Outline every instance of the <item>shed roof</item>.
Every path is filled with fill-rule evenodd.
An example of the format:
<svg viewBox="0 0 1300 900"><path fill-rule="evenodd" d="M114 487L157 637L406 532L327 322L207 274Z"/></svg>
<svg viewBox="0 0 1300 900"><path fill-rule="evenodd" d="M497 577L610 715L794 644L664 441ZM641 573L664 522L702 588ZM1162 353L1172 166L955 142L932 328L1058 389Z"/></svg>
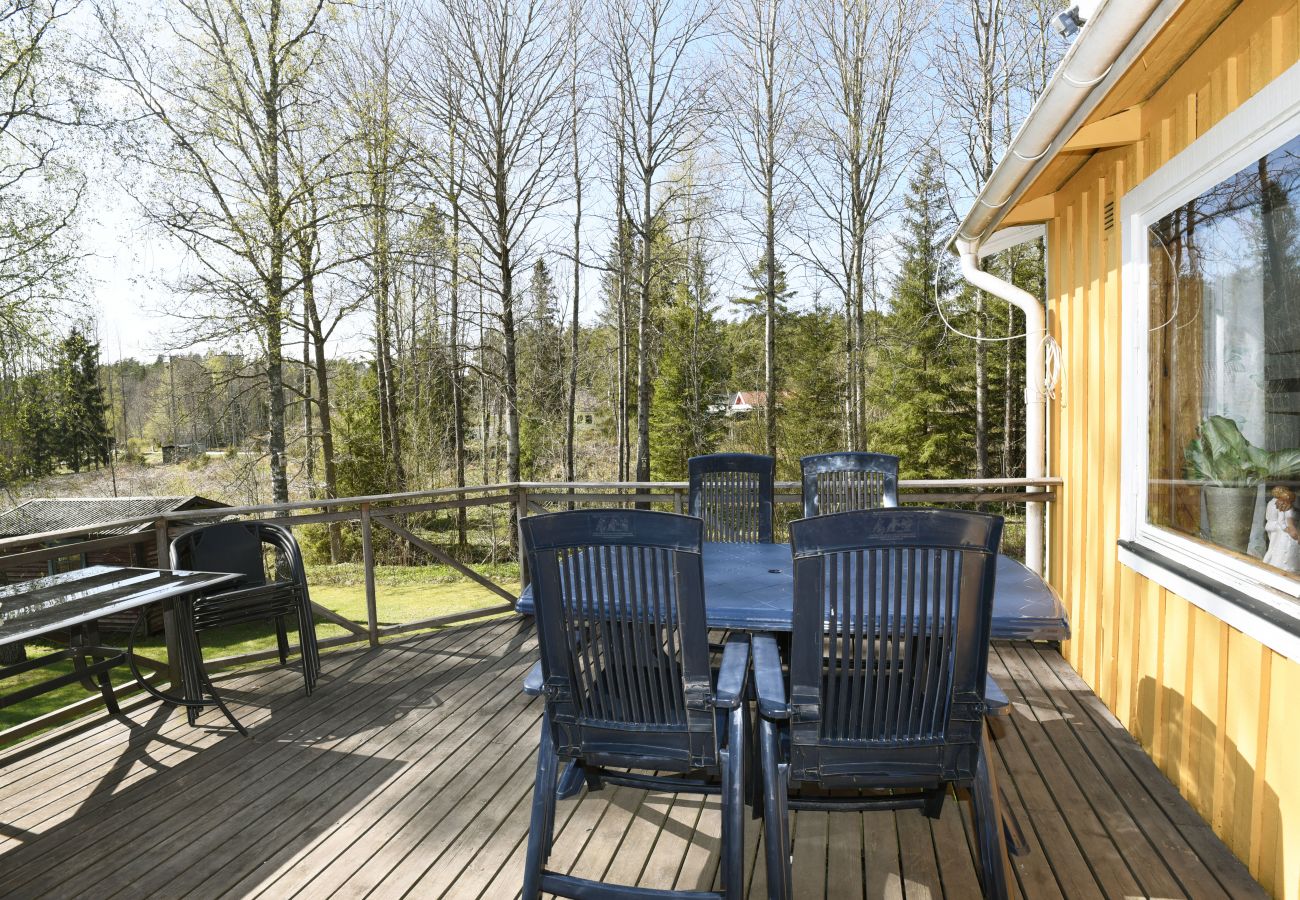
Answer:
<svg viewBox="0 0 1300 900"><path fill-rule="evenodd" d="M227 505L198 495L179 496L37 498L26 501L11 509L0 513L0 538L77 528L90 528L94 525L191 509L210 509ZM139 530L145 526L123 525L93 530L94 535L119 535Z"/></svg>

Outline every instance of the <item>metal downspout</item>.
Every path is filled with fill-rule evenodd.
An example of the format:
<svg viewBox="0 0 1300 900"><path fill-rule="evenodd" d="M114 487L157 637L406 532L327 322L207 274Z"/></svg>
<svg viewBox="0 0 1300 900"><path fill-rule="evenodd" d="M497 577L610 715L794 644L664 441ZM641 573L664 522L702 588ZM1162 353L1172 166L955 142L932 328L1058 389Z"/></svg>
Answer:
<svg viewBox="0 0 1300 900"><path fill-rule="evenodd" d="M1025 314L1026 406L1026 446L1025 477L1031 479L1042 479L1045 475L1045 445L1046 429L1045 354L1046 318L1045 307L1034 295L990 273L980 270L978 263L978 244L960 237L955 241L960 257L960 273L968 283L1016 306ZM1029 501L1026 505L1026 567L1042 576L1044 564L1045 503Z"/></svg>

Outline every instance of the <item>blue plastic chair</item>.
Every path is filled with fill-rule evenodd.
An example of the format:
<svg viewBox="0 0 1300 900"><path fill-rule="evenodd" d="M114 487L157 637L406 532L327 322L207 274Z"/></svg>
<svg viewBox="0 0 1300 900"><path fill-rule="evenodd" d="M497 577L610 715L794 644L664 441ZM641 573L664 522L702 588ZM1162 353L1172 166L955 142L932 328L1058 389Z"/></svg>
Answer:
<svg viewBox="0 0 1300 900"><path fill-rule="evenodd" d="M842 810L920 808L937 818L951 786L970 790L984 891L988 897L1006 897L1010 878L1001 797L995 781L986 717L1006 708L986 684L991 611L1002 517L946 510L884 509L805 518L791 524L795 586L788 694L776 640L768 634L753 637L753 660L760 716L759 737L770 897L791 898L789 809ZM800 796L803 786L851 790L848 795Z"/></svg>
<svg viewBox="0 0 1300 900"><path fill-rule="evenodd" d="M772 543L775 460L769 456L745 453L721 453L694 457L688 460L690 514L704 520L704 540L711 542L753 543Z"/></svg>
<svg viewBox="0 0 1300 900"><path fill-rule="evenodd" d="M899 457L887 454L860 452L835 452L801 457L804 517L809 517L864 509L898 507L898 475Z"/></svg>
<svg viewBox="0 0 1300 900"><path fill-rule="evenodd" d="M738 898L743 895L743 821L747 715L744 701L749 663L749 641L739 637L727 641L717 676L711 671L701 563L702 522L694 517L639 510L580 510L523 518L520 525L533 579L540 662L525 684L525 692L545 697L522 898L534 900L544 891L566 897L597 898L705 897ZM593 881L546 870L545 865L552 846L556 800L579 790L582 777L593 791L608 783L658 791L722 794L722 892L655 891ZM561 762L570 764L562 781L558 772Z"/></svg>

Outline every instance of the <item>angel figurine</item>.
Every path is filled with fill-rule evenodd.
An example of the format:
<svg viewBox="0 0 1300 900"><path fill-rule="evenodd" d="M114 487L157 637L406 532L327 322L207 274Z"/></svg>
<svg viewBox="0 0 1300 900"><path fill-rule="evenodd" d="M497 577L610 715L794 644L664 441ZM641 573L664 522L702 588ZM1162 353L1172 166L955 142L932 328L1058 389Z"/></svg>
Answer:
<svg viewBox="0 0 1300 900"><path fill-rule="evenodd" d="M1300 533L1295 505L1296 493L1292 489L1278 485L1271 490L1272 498L1266 507L1264 528L1267 538L1267 549L1263 559L1263 563L1294 573L1300 573Z"/></svg>

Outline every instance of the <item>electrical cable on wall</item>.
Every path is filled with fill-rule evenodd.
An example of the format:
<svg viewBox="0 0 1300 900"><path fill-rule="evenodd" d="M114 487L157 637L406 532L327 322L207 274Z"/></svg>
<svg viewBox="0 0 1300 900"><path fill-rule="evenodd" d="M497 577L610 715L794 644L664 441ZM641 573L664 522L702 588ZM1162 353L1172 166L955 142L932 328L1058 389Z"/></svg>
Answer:
<svg viewBox="0 0 1300 900"><path fill-rule="evenodd" d="M1062 354L1060 345L1050 333L1044 330L1040 345L1044 352L1045 361L1043 390L1043 396L1054 400L1061 368ZM976 342L989 343L1002 343L1022 339L1028 336L1029 332L1023 332L1015 335L994 337L973 335L960 330L948 319L940 299L938 284L940 269L936 267L932 284L935 307L946 329L957 335Z"/></svg>

